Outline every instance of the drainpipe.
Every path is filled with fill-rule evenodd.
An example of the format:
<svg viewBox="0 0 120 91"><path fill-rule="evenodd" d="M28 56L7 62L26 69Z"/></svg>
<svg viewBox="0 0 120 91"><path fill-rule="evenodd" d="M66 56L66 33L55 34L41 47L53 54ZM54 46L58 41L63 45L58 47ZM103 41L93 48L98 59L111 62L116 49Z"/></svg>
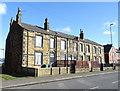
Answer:
<svg viewBox="0 0 120 91"><path fill-rule="evenodd" d="M94 60L93 57L94 59L93 55L94 51L93 53L93 44L91 45L92 47L92 61ZM97 58L97 55L96 56Z"/></svg>
<svg viewBox="0 0 120 91"><path fill-rule="evenodd" d="M55 32L55 38L56 42L55 47L55 57L57 63L57 32Z"/></svg>
<svg viewBox="0 0 120 91"><path fill-rule="evenodd" d="M67 68L68 66L68 37L67 39Z"/></svg>
<svg viewBox="0 0 120 91"><path fill-rule="evenodd" d="M79 39L77 39L77 61L79 57L78 54L79 56L78 49L78 44L79 46L78 42L79 44Z"/></svg>
<svg viewBox="0 0 120 91"><path fill-rule="evenodd" d="M27 68L26 66L27 70L27 75L28 73L28 39L29 41L28 36L28 29L27 31L27 66L26 64Z"/></svg>
<svg viewBox="0 0 120 91"><path fill-rule="evenodd" d="M86 62L86 47L85 49L86 45L85 47L85 42L83 42L84 44L84 59Z"/></svg>

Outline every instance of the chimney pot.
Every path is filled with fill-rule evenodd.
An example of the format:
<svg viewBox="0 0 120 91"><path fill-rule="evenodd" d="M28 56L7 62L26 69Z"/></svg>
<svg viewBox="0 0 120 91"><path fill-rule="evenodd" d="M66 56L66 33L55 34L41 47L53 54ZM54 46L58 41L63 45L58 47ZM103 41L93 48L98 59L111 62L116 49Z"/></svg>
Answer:
<svg viewBox="0 0 120 91"><path fill-rule="evenodd" d="M82 29L80 29L80 39L84 39L84 34Z"/></svg>
<svg viewBox="0 0 120 91"><path fill-rule="evenodd" d="M16 20L19 25L21 22L21 10L22 9L18 8L18 12L16 16Z"/></svg>
<svg viewBox="0 0 120 91"><path fill-rule="evenodd" d="M45 19L44 28L45 30L49 30L49 25L48 18Z"/></svg>

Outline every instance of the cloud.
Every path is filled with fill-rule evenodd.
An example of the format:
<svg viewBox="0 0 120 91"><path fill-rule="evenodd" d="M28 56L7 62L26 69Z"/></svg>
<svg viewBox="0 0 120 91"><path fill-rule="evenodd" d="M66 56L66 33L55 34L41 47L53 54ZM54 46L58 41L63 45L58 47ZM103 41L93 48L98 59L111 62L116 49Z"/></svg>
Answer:
<svg viewBox="0 0 120 91"><path fill-rule="evenodd" d="M103 34L110 35L111 33L110 31L104 31ZM115 32L112 32L113 33L111 34L115 34Z"/></svg>
<svg viewBox="0 0 120 91"><path fill-rule="evenodd" d="M54 30L58 31L69 32L71 31L71 28L69 27L65 27L56 29Z"/></svg>
<svg viewBox="0 0 120 91"><path fill-rule="evenodd" d="M6 9L7 7L5 3L0 3L0 14L6 14Z"/></svg>
<svg viewBox="0 0 120 91"><path fill-rule="evenodd" d="M106 27L110 27L110 24L114 24L111 26L116 26L117 25L117 21L109 22L108 21L104 23L103 26Z"/></svg>
<svg viewBox="0 0 120 91"><path fill-rule="evenodd" d="M70 27L66 27L61 30L69 32L71 31Z"/></svg>

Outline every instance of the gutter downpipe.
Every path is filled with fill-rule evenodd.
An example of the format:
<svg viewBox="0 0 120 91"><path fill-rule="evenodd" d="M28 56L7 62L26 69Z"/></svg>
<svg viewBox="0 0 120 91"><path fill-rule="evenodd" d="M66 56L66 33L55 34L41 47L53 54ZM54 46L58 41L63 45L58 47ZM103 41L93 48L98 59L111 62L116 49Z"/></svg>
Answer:
<svg viewBox="0 0 120 91"><path fill-rule="evenodd" d="M27 71L27 75L28 73L28 39L29 41L28 36L28 29L27 31L27 66L26 64Z"/></svg>

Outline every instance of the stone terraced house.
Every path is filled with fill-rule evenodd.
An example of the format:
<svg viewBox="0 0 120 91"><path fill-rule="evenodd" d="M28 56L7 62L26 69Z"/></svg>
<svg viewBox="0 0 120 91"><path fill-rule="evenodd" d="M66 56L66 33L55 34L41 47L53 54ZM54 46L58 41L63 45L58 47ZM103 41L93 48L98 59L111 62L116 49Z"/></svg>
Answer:
<svg viewBox="0 0 120 91"><path fill-rule="evenodd" d="M44 64L52 64L57 60L74 60L79 61L77 60L90 61L90 60L102 62L104 65L104 48L102 45L88 39L86 39L84 38L84 34L82 30L80 30L80 36L75 36L59 32L51 30L49 27L49 23L47 17L45 20L44 26L43 28L38 26L31 25L26 23L22 23L21 20L21 12L20 8L18 8L18 12L16 16L16 20L11 19L10 26L10 30L7 37L6 42L5 64L6 70L10 73L18 73L20 72L22 67L39 68Z"/></svg>

